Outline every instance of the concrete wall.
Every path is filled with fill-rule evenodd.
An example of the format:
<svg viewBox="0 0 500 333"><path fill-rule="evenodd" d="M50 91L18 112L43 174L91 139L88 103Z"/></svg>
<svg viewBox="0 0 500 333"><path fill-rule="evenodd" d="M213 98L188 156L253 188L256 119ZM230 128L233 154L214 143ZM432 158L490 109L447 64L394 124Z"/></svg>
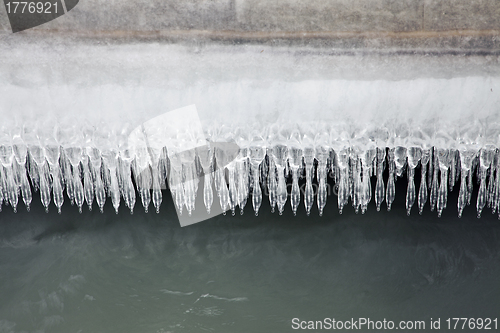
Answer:
<svg viewBox="0 0 500 333"><path fill-rule="evenodd" d="M135 0L80 0L79 4L67 14L38 27L12 35L5 7L0 4L0 36L6 41L20 34L37 38L42 35L53 34L116 39L125 38L194 41L205 39L227 40L231 43L244 43L253 42L276 45L302 44L339 49L412 49L467 50L477 52L500 52L500 0Z"/></svg>
<svg viewBox="0 0 500 333"><path fill-rule="evenodd" d="M79 4L68 14L37 28L43 30L49 29L103 31L116 30L133 31L190 30L263 31L283 32L308 31L358 32L362 31L387 32L439 31L454 30L500 30L500 0L300 0L137 0L80 0ZM3 4L0 8L0 30L11 31Z"/></svg>

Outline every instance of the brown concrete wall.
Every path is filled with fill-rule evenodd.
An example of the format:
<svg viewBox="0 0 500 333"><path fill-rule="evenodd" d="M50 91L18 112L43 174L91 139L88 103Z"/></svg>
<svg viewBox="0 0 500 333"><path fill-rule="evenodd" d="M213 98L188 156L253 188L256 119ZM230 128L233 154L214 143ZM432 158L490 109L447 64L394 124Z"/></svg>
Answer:
<svg viewBox="0 0 500 333"><path fill-rule="evenodd" d="M436 31L461 29L466 30L487 30L491 29L500 30L500 1L496 0L424 0L424 10L423 29L426 30Z"/></svg>
<svg viewBox="0 0 500 333"><path fill-rule="evenodd" d="M271 1L267 0L236 0L236 19L239 24L238 28L242 30L275 31L417 31L422 29L423 0L402 0L398 1L388 0L326 0L314 0L304 1L282 0Z"/></svg>
<svg viewBox="0 0 500 333"><path fill-rule="evenodd" d="M338 40L328 45L334 47L342 47L342 41L349 40L345 47L387 47L405 45L413 46L475 48L491 49L498 46L500 38L500 0L136 0L80 0L79 4L70 12L48 23L21 33L28 34L55 32L62 34L77 34L97 37L102 36L113 38L126 36L133 37L188 39L201 37L247 41L285 39L301 39ZM0 33L5 36L11 32L4 5L0 5Z"/></svg>
<svg viewBox="0 0 500 333"><path fill-rule="evenodd" d="M79 4L68 14L42 26L38 29L131 30L145 31L170 29L187 30L280 31L389 31L395 32L412 31L472 30L500 30L500 1L496 0L316 0L143 0L136 1L125 0L80 0ZM3 31L9 27L4 5L0 9L0 23Z"/></svg>

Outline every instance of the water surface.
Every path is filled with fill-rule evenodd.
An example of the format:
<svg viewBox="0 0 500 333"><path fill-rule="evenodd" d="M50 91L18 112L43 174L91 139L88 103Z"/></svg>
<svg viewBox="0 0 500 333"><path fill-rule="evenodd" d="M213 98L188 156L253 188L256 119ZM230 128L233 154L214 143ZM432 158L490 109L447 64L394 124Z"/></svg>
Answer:
<svg viewBox="0 0 500 333"><path fill-rule="evenodd" d="M301 204L297 218L288 209L283 216L269 213L269 205L263 205L259 217L255 217L250 206L243 216L220 216L199 224L184 228L179 227L172 201L165 193L161 214L136 212L131 216L124 207L117 216L108 202L103 215L96 208L79 215L76 207L65 204L60 216L53 205L49 214L45 214L36 196L31 212L12 213L10 207L3 207L0 224L0 332L279 332L292 332L292 319L321 320L327 317L345 320L362 317L378 320L426 320L453 317L496 317L500 312L500 222L486 210L482 219L475 219L475 207L467 207L461 220L456 218L456 197L450 196L448 208L440 220L427 208L422 216L407 217L404 207L404 184L398 180L398 195L392 212L377 212L372 205L366 215L356 215L349 206L339 215L331 197L324 217L318 218L314 209L311 217L307 217Z"/></svg>

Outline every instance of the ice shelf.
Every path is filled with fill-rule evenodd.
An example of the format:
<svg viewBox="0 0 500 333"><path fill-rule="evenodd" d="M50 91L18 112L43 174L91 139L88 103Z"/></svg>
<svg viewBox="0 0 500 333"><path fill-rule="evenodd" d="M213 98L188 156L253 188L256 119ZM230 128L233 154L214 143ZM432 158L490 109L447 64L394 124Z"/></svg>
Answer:
<svg viewBox="0 0 500 333"><path fill-rule="evenodd" d="M0 200L15 209L20 199L29 209L33 191L40 191L42 204L48 209L52 201L60 211L66 199L82 209L85 203L91 208L95 200L100 210L109 199L117 212L121 202L132 211L138 198L146 211L152 205L159 212L163 191L169 183L178 210L191 215L197 194L202 197L207 212L215 205L234 212L248 204L258 213L262 200L269 200L272 208L282 213L289 204L294 213L302 203L307 213L316 205L321 215L327 202L335 201L340 212L348 203L363 214L371 201L390 210L395 197L395 181L405 174L407 181L406 209L422 211L426 203L440 215L448 204L447 192L459 185L458 215L470 203L475 179L480 183L476 205L479 216L486 206L498 213L500 198L500 83L498 55L432 56L364 51L355 56L316 48L251 45L240 46L216 44L199 45L110 43L104 46L94 42L8 41L0 46L3 56L0 66L0 160ZM174 160L168 148L133 145L128 140L134 129L166 112L196 103L200 121L198 125L210 149L198 150ZM233 141L240 149L234 160L216 145ZM163 140L183 140L182 136L171 136Z"/></svg>
<svg viewBox="0 0 500 333"><path fill-rule="evenodd" d="M10 144L0 145L0 199L16 211L20 195L28 210L32 200L32 191L40 191L41 202L48 211L51 200L60 212L66 195L71 203L82 209L85 202L91 210L94 200L102 211L108 197L117 212L121 201L133 212L138 194L145 210L152 204L158 213L162 200L162 191L169 182L178 210L182 212L183 208L190 214L202 178L205 208L210 212L212 205L220 204L223 210L240 208L241 213L249 200L257 215L265 193L274 211L276 206L279 213L283 212L288 200L294 213L302 202L308 215L315 203L321 215L329 198L335 200L340 213L350 202L356 211L364 213L372 199L380 211L383 201L389 211L395 197L395 181L405 173L407 181L406 208L409 215L414 205L421 214L426 204L440 216L448 204L447 193L459 185L458 216L471 201L474 175L479 183L479 191L476 206L479 217L485 206L500 214L500 153L497 145L457 140L454 148L430 146L426 142L426 133L407 129L415 143L407 140L385 146L372 139L380 133L366 133L361 137L352 137L349 132L333 126L318 124L314 134L306 134L298 129L270 128L263 132L254 131L244 132L237 139L240 150L233 161L217 169L217 164L225 159L225 151L213 147L203 152L199 151L180 161L170 159L166 148L143 151L133 148L99 150L90 138L82 146L64 147L55 141L38 144L26 143L21 135L14 135ZM213 187L218 195L219 202L213 202ZM305 186L299 187L299 180L304 178ZM415 187L415 179L419 180L419 188ZM414 175L417 169L421 175Z"/></svg>

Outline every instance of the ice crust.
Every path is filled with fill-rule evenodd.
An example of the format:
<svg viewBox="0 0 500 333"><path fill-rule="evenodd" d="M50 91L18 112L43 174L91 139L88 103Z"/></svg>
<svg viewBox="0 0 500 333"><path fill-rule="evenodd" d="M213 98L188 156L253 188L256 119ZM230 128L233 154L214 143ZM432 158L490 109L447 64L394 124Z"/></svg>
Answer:
<svg viewBox="0 0 500 333"><path fill-rule="evenodd" d="M203 178L203 200L208 211L215 205L221 205L222 210L242 208L249 202L257 214L266 193L272 208L282 213L288 202L294 212L303 203L308 215L315 204L321 215L326 204L329 179L336 184L337 204L340 211L349 203L363 213L372 199L380 210L384 201L388 210L395 198L395 181L405 173L408 179L406 206L409 214L414 204L421 213L427 203L440 215L447 205L447 192L455 186L460 186L458 209L460 215L465 205L470 204L474 173L479 181L479 195L476 205L479 216L486 206L500 213L500 78L464 69L456 58L433 58L418 71L418 64L426 64L420 57L343 57L265 48L258 46L196 48L148 44L144 45L79 45L54 47L22 45L10 49L0 46L6 55L0 66L0 112L2 119L0 134L0 200L16 209L20 197L29 209L33 190L40 191L42 204L48 209L52 201L60 211L66 196L81 209L85 203L91 208L94 201L101 210L109 199L117 212L122 201L132 212L138 195L146 211L151 204L159 211L163 189L169 181L175 183L174 198L178 210L192 211L194 197ZM234 142L241 148L237 158L227 165L224 151L219 149L193 153L191 157L173 165L168 150L155 147L146 153L144 148L130 143L130 135L139 126L164 113L190 104L196 104L205 138L209 142ZM301 190L298 182L305 177L305 188ZM213 186L216 190L218 201L211 196ZM17 68L15 59L24 59ZM385 182L383 175L387 169L389 176ZM226 167L216 170L221 161Z"/></svg>
<svg viewBox="0 0 500 333"><path fill-rule="evenodd" d="M204 203L209 212L213 204L220 204L223 211L230 209L234 212L238 205L242 212L249 198L257 215L263 199L263 192L267 193L272 208L276 207L281 215L288 199L295 214L302 200L308 215L315 203L321 215L326 204L328 177L332 177L336 186L338 207L341 211L350 202L356 211L365 212L370 201L374 200L379 211L384 200L389 211L395 196L395 181L406 172L408 182L406 206L409 215L414 204L421 213L427 202L440 215L447 205L447 192L460 185L458 211L459 217L466 205L471 204L472 178L475 173L479 184L479 193L476 205L479 217L486 206L500 213L500 154L496 145L482 146L474 143L460 144L453 148L407 145L378 146L368 138L361 145L333 136L339 133L323 125L312 138L296 130L283 129L279 132L285 139L279 140L272 135L262 136L256 132L252 138L236 137L241 147L237 159L213 173L209 173L224 157L224 151L210 149L207 155L193 154L192 159L174 163L170 160L166 148L160 151L150 150L146 157L133 150L98 149L89 141L80 147L66 147L56 144L26 144L21 135L14 135L10 145L3 144L0 148L1 169L0 174L0 198L16 210L20 194L28 210L32 199L32 190L40 191L42 204L48 209L52 200L60 212L64 201L64 191L72 204L76 204L81 210L85 201L91 210L94 200L102 211L106 200L110 198L117 212L121 201L132 211L138 194L146 212L152 201L158 213L162 200L162 189L166 187L166 181L170 179L177 208L182 212L183 206L190 214L198 189L199 179L204 178ZM299 190L298 179L306 177L305 191ZM212 186L216 189L220 203L213 203ZM420 188L415 188L415 177L420 177ZM387 167L389 175L388 180L384 181L383 173ZM415 176L415 170L419 165L421 174ZM376 182L372 184L372 176L376 176ZM292 183L291 190L287 185L287 181Z"/></svg>

